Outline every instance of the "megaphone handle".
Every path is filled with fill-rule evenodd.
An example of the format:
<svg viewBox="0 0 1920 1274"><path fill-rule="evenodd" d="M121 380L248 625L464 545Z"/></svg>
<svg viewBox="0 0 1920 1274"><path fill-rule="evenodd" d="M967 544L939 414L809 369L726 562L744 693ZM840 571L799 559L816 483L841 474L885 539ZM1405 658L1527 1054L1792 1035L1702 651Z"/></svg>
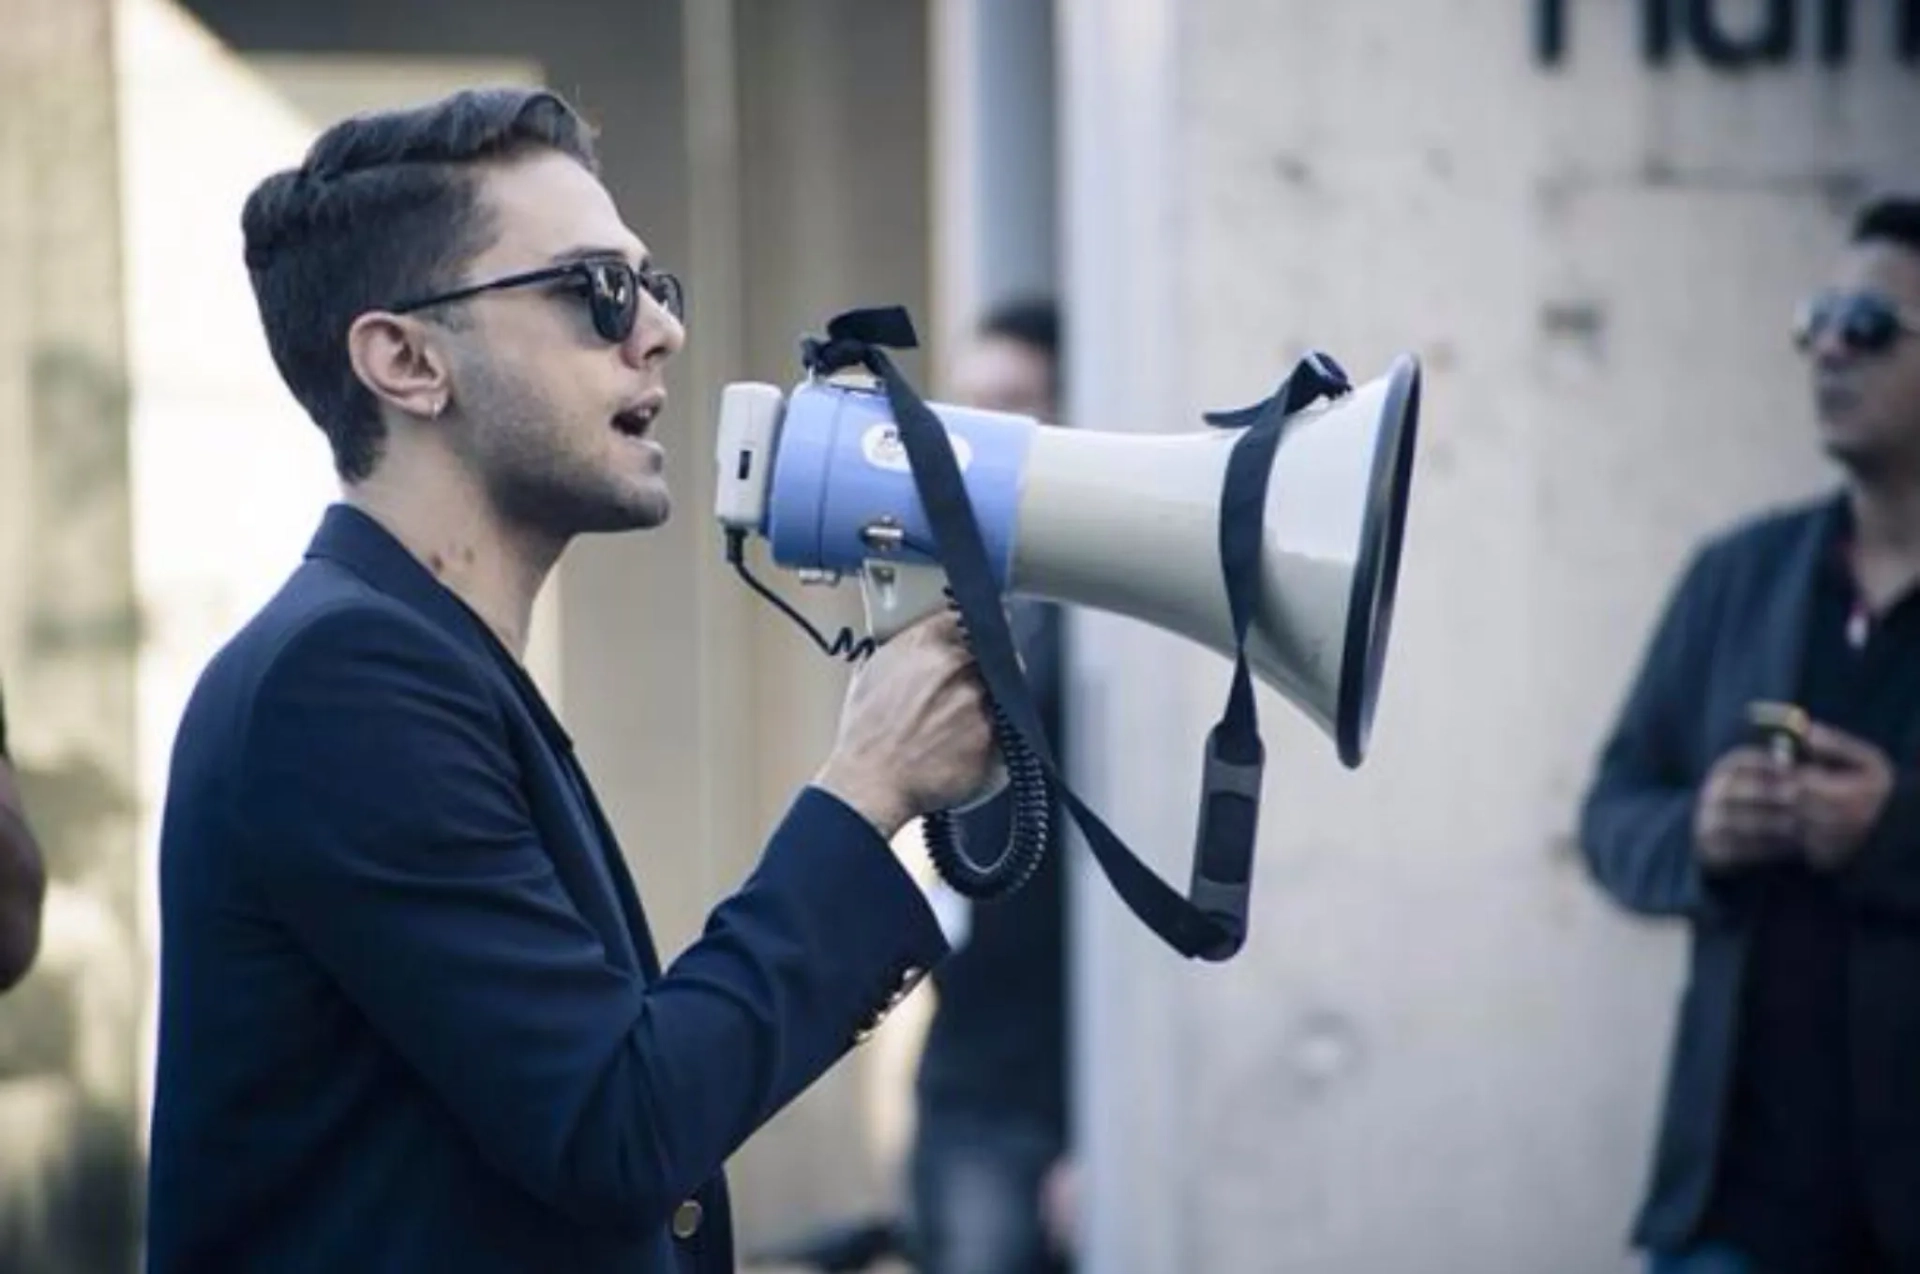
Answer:
<svg viewBox="0 0 1920 1274"><path fill-rule="evenodd" d="M992 722L995 741L1005 770L1013 804L1006 840L996 858L982 865L967 852L960 809L932 812L922 819L923 839L935 870L956 893L975 901L989 901L1009 895L1027 883L1040 865L1049 846L1053 793L1044 766L1027 746L996 704Z"/></svg>
<svg viewBox="0 0 1920 1274"><path fill-rule="evenodd" d="M1046 765L1027 744L998 699L990 698L991 723L998 756L1013 803L1006 840L997 857L983 866L968 854L959 817L963 808L928 814L922 821L923 838L934 868L955 891L978 902L1007 896L1029 881L1049 848L1053 795ZM965 614L961 613L962 632L967 632ZM979 796L967 804L981 804ZM960 609L948 593L949 603Z"/></svg>
<svg viewBox="0 0 1920 1274"><path fill-rule="evenodd" d="M923 837L934 868L954 891L977 902L1006 896L1029 881L1048 848L1052 797L1045 770L996 702L992 708L997 760L995 772L981 790L953 809L932 813L922 820ZM944 608L958 609L941 568L913 562L868 559L859 575L869 643L885 642L915 622ZM995 857L982 863L968 852L962 819L989 802L1010 786L1012 790L1012 817L1005 843Z"/></svg>

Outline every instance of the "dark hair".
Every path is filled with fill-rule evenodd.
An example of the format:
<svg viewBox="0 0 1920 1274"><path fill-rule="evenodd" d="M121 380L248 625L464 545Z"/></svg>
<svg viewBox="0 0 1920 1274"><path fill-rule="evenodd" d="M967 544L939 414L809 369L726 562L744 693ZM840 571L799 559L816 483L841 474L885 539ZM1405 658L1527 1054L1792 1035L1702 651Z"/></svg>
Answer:
<svg viewBox="0 0 1920 1274"><path fill-rule="evenodd" d="M385 437L374 398L352 371L345 339L353 320L370 309L453 287L466 264L489 244L496 229L476 197L478 175L472 166L539 148L561 151L598 173L590 128L565 100L550 92L515 88L470 89L414 108L357 115L332 126L313 143L300 167L267 177L248 197L242 215L246 260L269 349L289 389L330 441L337 472L348 481L364 479L377 463Z"/></svg>
<svg viewBox="0 0 1920 1274"><path fill-rule="evenodd" d="M1890 242L1920 254L1920 197L1888 195L1869 202L1855 216L1851 236L1853 242L1883 241Z"/></svg>
<svg viewBox="0 0 1920 1274"><path fill-rule="evenodd" d="M1030 295L1002 302L988 311L979 322L978 331L981 336L1007 338L1032 347L1044 355L1054 367L1056 382L1061 358L1060 343L1061 321L1057 303L1050 298Z"/></svg>

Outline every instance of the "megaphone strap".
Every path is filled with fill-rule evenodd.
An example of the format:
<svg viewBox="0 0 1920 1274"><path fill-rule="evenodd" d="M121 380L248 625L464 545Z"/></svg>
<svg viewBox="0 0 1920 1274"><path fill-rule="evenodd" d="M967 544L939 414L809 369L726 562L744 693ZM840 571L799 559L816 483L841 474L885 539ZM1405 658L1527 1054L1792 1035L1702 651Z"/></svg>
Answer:
<svg viewBox="0 0 1920 1274"><path fill-rule="evenodd" d="M1286 418L1318 397L1346 393L1350 385L1338 365L1321 354L1306 357L1271 397L1242 411L1208 415L1211 425L1246 428L1232 450L1222 492L1219 549L1234 629L1236 662L1226 708L1208 738L1191 898L1183 897L1144 864L1078 796L1061 773L1019 663L980 532L949 438L935 415L896 368L884 349L918 346L911 319L901 306L843 312L828 324L827 339L802 342L802 361L818 375L861 364L881 380L955 601L984 680L1001 713L1042 766L1088 840L1088 846L1121 899L1150 929L1181 954L1220 962L1236 954L1246 940L1248 900L1264 753L1244 643L1257 598L1267 479Z"/></svg>
<svg viewBox="0 0 1920 1274"><path fill-rule="evenodd" d="M1251 620L1259 604L1265 506L1275 455L1288 418L1320 398L1342 396L1352 388L1344 371L1331 357L1315 352L1304 357L1270 397L1244 409L1206 414L1204 420L1217 427L1245 429L1230 453L1222 487L1219 526L1219 552L1234 641L1235 664L1225 708L1207 738L1202 775L1201 808L1189 894L1193 904L1218 919L1229 934L1218 959L1232 954L1244 942L1265 760L1250 669L1244 647Z"/></svg>

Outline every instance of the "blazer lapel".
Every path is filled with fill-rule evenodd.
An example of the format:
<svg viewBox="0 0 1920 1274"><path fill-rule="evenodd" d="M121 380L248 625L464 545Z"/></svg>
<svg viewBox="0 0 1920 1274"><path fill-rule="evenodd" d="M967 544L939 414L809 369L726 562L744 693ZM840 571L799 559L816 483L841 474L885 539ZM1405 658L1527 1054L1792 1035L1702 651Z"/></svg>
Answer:
<svg viewBox="0 0 1920 1274"><path fill-rule="evenodd" d="M522 667L467 606L419 563L385 528L361 510L343 503L329 507L308 549L308 556L338 561L382 591L406 603L430 619L478 656L501 670L530 714L567 786L583 810L603 875L617 900L638 965L651 981L659 976L660 964L639 899L611 828L574 753L572 741Z"/></svg>
<svg viewBox="0 0 1920 1274"><path fill-rule="evenodd" d="M1807 520L1785 557L1771 573L1775 586L1763 594L1764 603L1752 620L1760 628L1762 643L1757 675L1756 697L1789 702L1797 698L1804 661L1810 605L1819 571L1823 568L1825 556L1837 542L1835 533L1846 510L1838 498L1820 507Z"/></svg>
<svg viewBox="0 0 1920 1274"><path fill-rule="evenodd" d="M568 787L583 808L604 875L618 901L637 963L649 981L657 979L661 970L648 925L628 868L618 852L618 843L576 753L570 737L523 668L502 652L498 659L533 716L539 732L554 753Z"/></svg>
<svg viewBox="0 0 1920 1274"><path fill-rule="evenodd" d="M586 777L569 749L566 762L574 768L581 797L585 803L607 857L607 872L629 923L641 965L649 981L657 980L662 972L658 953L629 870L616 851L617 842L611 827Z"/></svg>

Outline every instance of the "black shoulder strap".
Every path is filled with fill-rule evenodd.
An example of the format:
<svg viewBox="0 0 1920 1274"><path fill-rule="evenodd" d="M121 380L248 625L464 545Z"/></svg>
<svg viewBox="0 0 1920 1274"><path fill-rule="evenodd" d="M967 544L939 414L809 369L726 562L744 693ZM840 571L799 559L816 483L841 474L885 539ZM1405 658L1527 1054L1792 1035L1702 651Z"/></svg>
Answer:
<svg viewBox="0 0 1920 1274"><path fill-rule="evenodd" d="M892 307L843 313L828 324L827 339L803 341L803 361L821 375L859 363L881 379L944 570L989 693L1045 770L1088 840L1090 849L1123 902L1154 932L1183 955L1221 962L1235 955L1244 943L1264 760L1251 677L1243 646L1259 600L1260 560L1268 476L1287 418L1319 397L1344 394L1351 386L1333 360L1317 354L1304 359L1268 399L1240 411L1207 415L1209 425L1246 430L1233 446L1223 487L1220 516L1220 553L1235 637L1235 668L1225 711L1208 736L1190 899L1181 897L1137 857L1076 794L1060 773L1018 661L983 543L950 442L937 417L894 366L883 348L914 348L918 339L905 309Z"/></svg>

